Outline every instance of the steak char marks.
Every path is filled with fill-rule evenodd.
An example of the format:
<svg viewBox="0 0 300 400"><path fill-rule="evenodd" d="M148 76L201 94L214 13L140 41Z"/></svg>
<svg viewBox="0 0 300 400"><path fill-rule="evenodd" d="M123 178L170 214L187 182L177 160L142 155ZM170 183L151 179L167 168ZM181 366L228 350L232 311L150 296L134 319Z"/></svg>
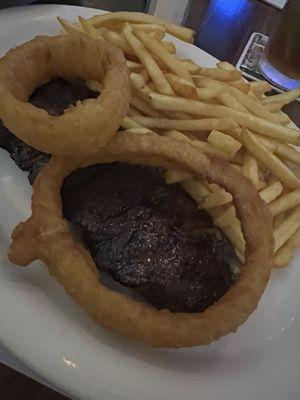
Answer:
<svg viewBox="0 0 300 400"><path fill-rule="evenodd" d="M200 312L215 302L228 290L235 280L234 267L237 263L232 246L225 237L213 224L209 216L204 212L198 210L196 204L183 190L179 185L166 186L163 177L163 172L158 168L118 163L101 164L74 171L71 175L66 178L61 190L64 215L89 249L99 270L109 273L115 281L138 292L144 299L158 309L166 308L174 312ZM97 93L91 91L80 81L69 82L59 79L37 89L29 100L35 105L44 108L52 115L61 115L64 109L88 97L96 97ZM0 146L6 149L19 167L29 173L29 180L33 181L39 169L49 160L50 156L36 150L20 141L2 125L0 129Z"/></svg>

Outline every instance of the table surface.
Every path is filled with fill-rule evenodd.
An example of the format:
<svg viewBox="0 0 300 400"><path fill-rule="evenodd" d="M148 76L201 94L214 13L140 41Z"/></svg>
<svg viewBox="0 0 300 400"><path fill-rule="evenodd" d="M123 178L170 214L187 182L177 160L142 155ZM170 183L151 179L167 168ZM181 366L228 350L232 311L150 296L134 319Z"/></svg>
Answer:
<svg viewBox="0 0 300 400"><path fill-rule="evenodd" d="M280 11L258 0L191 0L189 12L185 24L196 31L195 44L219 59L236 63L252 32L258 31L270 35L280 17ZM40 384L26 377L12 369L0 364L0 400L67 400L67 398ZM100 0L64 1L56 0L51 2L64 4L82 5L101 8L113 11L124 9L142 11L146 10L148 2L144 0L127 1L111 0ZM286 107L286 111L296 124L300 127L300 105L297 101ZM50 3L51 1L39 0L34 4L41 4Z"/></svg>

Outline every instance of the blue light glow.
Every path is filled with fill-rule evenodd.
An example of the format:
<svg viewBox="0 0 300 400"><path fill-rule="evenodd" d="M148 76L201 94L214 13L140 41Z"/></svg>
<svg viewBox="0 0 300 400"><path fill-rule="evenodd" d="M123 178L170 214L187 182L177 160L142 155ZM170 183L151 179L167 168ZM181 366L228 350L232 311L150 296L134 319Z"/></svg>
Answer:
<svg viewBox="0 0 300 400"><path fill-rule="evenodd" d="M300 87L300 80L294 79L287 76L286 76L274 67L265 59L263 59L259 67L260 71L267 80L268 80L276 86L284 90L289 90L296 89Z"/></svg>
<svg viewBox="0 0 300 400"><path fill-rule="evenodd" d="M250 3L249 0L212 0L209 7L213 12L226 19L234 19L236 18L243 13L250 7Z"/></svg>

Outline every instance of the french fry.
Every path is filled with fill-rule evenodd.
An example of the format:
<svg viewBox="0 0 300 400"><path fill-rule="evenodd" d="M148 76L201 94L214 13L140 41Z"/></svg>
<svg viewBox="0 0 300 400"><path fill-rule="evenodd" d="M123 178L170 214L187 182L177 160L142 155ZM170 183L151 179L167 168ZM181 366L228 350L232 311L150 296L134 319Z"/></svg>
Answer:
<svg viewBox="0 0 300 400"><path fill-rule="evenodd" d="M191 75L194 83L197 87L204 87L204 83L208 81L212 82L214 84L218 83L210 78L206 78L202 76L198 75L195 75L193 74Z"/></svg>
<svg viewBox="0 0 300 400"><path fill-rule="evenodd" d="M118 12L96 15L89 19L90 23L96 28L105 24L106 25L112 22L121 21L127 21L133 23L151 24L160 25L164 26L169 33L187 42L192 43L194 38L194 31L188 28L176 25L166 21L160 18L153 16L149 14L128 12Z"/></svg>
<svg viewBox="0 0 300 400"><path fill-rule="evenodd" d="M121 122L121 126L123 129L140 128L145 128L142 125L137 122L132 118L128 116L126 116L125 118L124 116L122 123Z"/></svg>
<svg viewBox="0 0 300 400"><path fill-rule="evenodd" d="M70 22L61 17L57 17L57 19L60 24L66 33L71 34L76 34L74 35L81 34L85 34L85 32L78 26L77 25Z"/></svg>
<svg viewBox="0 0 300 400"><path fill-rule="evenodd" d="M162 40L164 37L166 32L166 28L162 25L154 24L131 24L133 31L134 32L137 30L141 30L147 32L148 35L157 39L158 40Z"/></svg>
<svg viewBox="0 0 300 400"><path fill-rule="evenodd" d="M274 230L278 228L286 218L287 217L287 213L283 212L283 213L276 215L273 219L273 228Z"/></svg>
<svg viewBox="0 0 300 400"><path fill-rule="evenodd" d="M222 93L218 97L219 101L223 104L236 110L248 113L249 111L256 115L260 116L273 121L273 122L277 122L276 117L266 111L262 105L258 103L257 99L254 94L254 99L250 98L249 93L247 95L242 91L238 88L229 84L231 82L218 82L208 79L197 82L200 86L211 87L218 87L222 89Z"/></svg>
<svg viewBox="0 0 300 400"><path fill-rule="evenodd" d="M291 123L292 121L288 115L282 111L278 111L278 112L274 114L276 117L278 121L281 125L285 125L285 126Z"/></svg>
<svg viewBox="0 0 300 400"><path fill-rule="evenodd" d="M136 117L135 120L142 125L148 128L154 128L167 130L171 129L175 129L187 131L206 131L227 129L231 129L235 128L235 124L232 120L228 119L200 119L198 120L194 119L184 120L180 120L160 118L140 117ZM235 140L235 145L237 142ZM229 138L233 140L235 139Z"/></svg>
<svg viewBox="0 0 300 400"><path fill-rule="evenodd" d="M131 26L133 30L135 29L149 32L156 31L166 32L166 29L164 25L151 23L132 23Z"/></svg>
<svg viewBox="0 0 300 400"><path fill-rule="evenodd" d="M243 130L242 133L243 142L246 147L251 154L265 165L267 166L270 171L289 187L293 189L300 187L300 181L288 167L276 156L265 147L251 132L247 130Z"/></svg>
<svg viewBox="0 0 300 400"><path fill-rule="evenodd" d="M186 79L192 83L192 78L188 71L184 68L179 60L171 54L168 51L159 41L154 38L149 37L146 32L140 31L136 31L135 34L147 49L164 63L167 68L175 74L182 78Z"/></svg>
<svg viewBox="0 0 300 400"><path fill-rule="evenodd" d="M149 95L152 91L148 85L147 84L143 84L145 78L141 75L137 76L138 75L131 75L131 80L134 87L133 93L135 94L145 102L148 104L151 109L155 112L153 108L150 100ZM161 114L157 112L156 111L157 116Z"/></svg>
<svg viewBox="0 0 300 400"><path fill-rule="evenodd" d="M300 144L300 131L294 129L281 126L262 119L258 117L241 112L224 106L207 104L206 103L194 100L167 96L156 93L151 93L149 96L154 107L163 110L183 111L193 115L201 115L211 117L215 117L224 118L228 117L233 119L238 124L262 134L262 135L267 136L294 144Z"/></svg>
<svg viewBox="0 0 300 400"><path fill-rule="evenodd" d="M211 193L207 196L204 199L201 203L200 202L199 208L203 209L212 208L225 205L231 202L232 200L232 196L230 193L226 192L223 190L217 192Z"/></svg>
<svg viewBox="0 0 300 400"><path fill-rule="evenodd" d="M294 210L281 224L274 232L275 246L275 251L276 251L282 247L296 232L299 228L300 224L300 206L299 206L294 209Z"/></svg>
<svg viewBox="0 0 300 400"><path fill-rule="evenodd" d="M233 224L236 219L235 207L234 206L230 206L223 214L218 217L214 219L214 224L218 227L222 229L223 228L225 228Z"/></svg>
<svg viewBox="0 0 300 400"><path fill-rule="evenodd" d="M250 97L251 97L251 99L257 103L261 104L259 103L261 103L257 95L255 95L255 94L251 89L251 87L248 92L249 93L245 93Z"/></svg>
<svg viewBox="0 0 300 400"><path fill-rule="evenodd" d="M281 213L289 210L299 205L300 205L300 189L293 191L285 194L280 197L269 205L269 208L274 217L275 216Z"/></svg>
<svg viewBox="0 0 300 400"><path fill-rule="evenodd" d="M175 139L189 142L191 144L196 147L201 151L206 154L208 154L216 156L227 159L228 157L226 153L223 153L217 150L209 144L209 143L197 140L192 140L189 138L184 134L176 130L170 130L165 133L166 136L171 137Z"/></svg>
<svg viewBox="0 0 300 400"><path fill-rule="evenodd" d="M242 78L239 79L235 81L228 82L229 85L250 96L255 100L257 101L257 97L255 95L251 90L251 88L249 82L247 82ZM217 63L217 67L221 69L228 70L237 70L234 65L233 65L228 62L226 62L222 61L222 62Z"/></svg>
<svg viewBox="0 0 300 400"><path fill-rule="evenodd" d="M193 76L194 81L197 86L204 87L208 89L212 89L219 90L217 97L220 103L224 105L240 111L248 112L246 108L238 101L229 92L225 90L228 86L223 86L221 82L218 82L209 78L204 78L197 79L197 77ZM202 100L200 97L198 99Z"/></svg>
<svg viewBox="0 0 300 400"><path fill-rule="evenodd" d="M133 95L130 101L130 105L137 109L139 111L148 116L156 118L160 117L160 113L156 110L151 107L150 105L140 98Z"/></svg>
<svg viewBox="0 0 300 400"><path fill-rule="evenodd" d="M277 182L272 183L268 186L261 190L259 192L260 197L267 203L270 203L280 196L283 190L283 186L281 182L279 181L275 181Z"/></svg>
<svg viewBox="0 0 300 400"><path fill-rule="evenodd" d="M201 100L209 100L213 98L218 98L218 96L224 93L224 90L221 84L209 78L201 78L200 80L196 79L199 78L193 76L194 84L199 87L197 89L198 99Z"/></svg>
<svg viewBox="0 0 300 400"><path fill-rule="evenodd" d="M271 96L266 97L262 100L263 104L278 103L280 103L282 106L287 104L297 99L300 95L300 88L298 89L290 90L290 91L283 93Z"/></svg>
<svg viewBox="0 0 300 400"><path fill-rule="evenodd" d="M143 45L132 32L132 30L129 23L125 23L125 26L123 31L126 38L128 42L141 62L147 70L157 89L159 93L170 94L174 94L173 90L167 81L159 67L156 62L152 56Z"/></svg>
<svg viewBox="0 0 300 400"><path fill-rule="evenodd" d="M230 94L230 93L222 91L224 92L220 94L217 97L221 104L236 110L248 113L248 110L238 101Z"/></svg>
<svg viewBox="0 0 300 400"><path fill-rule="evenodd" d="M86 20L83 17L79 16L78 15L78 19L83 29L90 37L98 39L101 36L99 32Z"/></svg>
<svg viewBox="0 0 300 400"><path fill-rule="evenodd" d="M231 225L224 227L226 228L221 228L223 232L234 246L238 253L237 254L242 261L243 261L243 257L245 250L245 242L241 229L240 222L236 219ZM210 213L209 209L207 211Z"/></svg>
<svg viewBox="0 0 300 400"><path fill-rule="evenodd" d="M258 81L254 82L251 82L250 85L251 90L257 95L261 97L264 93L272 90L272 87L268 82L264 81Z"/></svg>
<svg viewBox="0 0 300 400"><path fill-rule="evenodd" d="M185 120L190 121L193 119L192 118L189 114L181 112L182 111L164 111L161 113L159 113L159 117L172 120ZM140 97L144 100L152 107L152 104L150 99L149 94L153 92L153 89L149 87L151 86L149 85L145 85L141 88L137 89L137 93L139 97ZM235 121L231 123L235 124ZM202 131L198 131L199 134Z"/></svg>
<svg viewBox="0 0 300 400"><path fill-rule="evenodd" d="M274 262L274 267L277 268L282 268L287 266L292 259L293 257L293 251L294 249L290 246L288 244L289 241L288 241L276 252Z"/></svg>
<svg viewBox="0 0 300 400"><path fill-rule="evenodd" d="M184 78L178 76L172 73L166 73L165 76L167 80L175 92L184 97L196 99L198 98L197 88L196 87L191 81Z"/></svg>
<svg viewBox="0 0 300 400"><path fill-rule="evenodd" d="M244 156L243 173L243 175L247 177L252 183L253 185L257 188L259 181L259 174L257 160L252 155L247 152L246 152Z"/></svg>
<svg viewBox="0 0 300 400"><path fill-rule="evenodd" d="M288 161L295 164L300 165L300 154L295 148L291 146L273 139L259 136L256 136L261 143L280 158L280 159Z"/></svg>
<svg viewBox="0 0 300 400"><path fill-rule="evenodd" d="M300 230L298 227L298 229L291 237L276 253L274 263L274 267L278 268L282 268L287 266L293 258L295 249L300 246Z"/></svg>
<svg viewBox="0 0 300 400"><path fill-rule="evenodd" d="M162 114L164 116L170 119L179 119L190 120L191 118L191 116L190 116L186 113L175 111L166 111L164 110ZM151 102L149 96L148 97L148 101L149 101L151 105Z"/></svg>
<svg viewBox="0 0 300 400"><path fill-rule="evenodd" d="M156 135L156 133L146 128L142 127L136 127L134 128L130 128L123 131L122 133L126 133L143 134L147 134Z"/></svg>
<svg viewBox="0 0 300 400"><path fill-rule="evenodd" d="M141 64L130 60L126 60L126 64L130 71L135 72L139 72L145 67Z"/></svg>
<svg viewBox="0 0 300 400"><path fill-rule="evenodd" d="M300 153L293 147L279 142L275 150L275 154L277 155L282 159L298 165L300 165Z"/></svg>
<svg viewBox="0 0 300 400"><path fill-rule="evenodd" d="M228 134L238 141L242 143L242 129L240 127L232 129L228 130L227 129L225 133ZM239 163L237 164L242 164L243 162L243 158Z"/></svg>
<svg viewBox="0 0 300 400"><path fill-rule="evenodd" d="M110 29L121 33L124 27L125 21L110 21L107 23L102 24L98 27L96 27L91 23L90 19L88 19L89 23L95 27L97 29L101 29L102 27L106 27ZM131 25L133 25L132 23Z"/></svg>
<svg viewBox="0 0 300 400"><path fill-rule="evenodd" d="M195 73L199 72L200 68L200 66L199 66L191 60L189 59L180 59L181 63L186 70L191 74L195 74Z"/></svg>
<svg viewBox="0 0 300 400"><path fill-rule="evenodd" d="M177 130L173 129L174 130L169 130L164 133L164 136L172 137L173 138L179 140L185 141L190 143L191 141L186 135L181 132Z"/></svg>
<svg viewBox="0 0 300 400"><path fill-rule="evenodd" d="M237 80L241 78L241 73L238 71L234 69L235 70L228 70L216 68L206 68L202 67L201 69L200 67L200 75L213 78L214 79L222 81L233 81Z"/></svg>
<svg viewBox="0 0 300 400"><path fill-rule="evenodd" d="M201 182L194 179L188 179L181 183L181 185L185 191L189 194L194 201L199 204L205 196L209 195L209 191Z"/></svg>
<svg viewBox="0 0 300 400"><path fill-rule="evenodd" d="M217 99L220 94L221 94L223 89L220 86L219 88L215 87L216 88L197 88L197 97L199 100L206 101L214 99Z"/></svg>
<svg viewBox="0 0 300 400"><path fill-rule="evenodd" d="M89 89L100 93L102 91L103 87L102 83L98 81L92 80L86 80L85 83Z"/></svg>
<svg viewBox="0 0 300 400"><path fill-rule="evenodd" d="M130 73L130 78L133 84L136 89L144 87L146 82L145 81L144 76L140 73L139 73L134 72Z"/></svg>
<svg viewBox="0 0 300 400"><path fill-rule="evenodd" d="M97 30L97 31L105 40L119 48L128 56L134 56L135 54L129 45L120 33L119 33L107 28L102 27L98 29Z"/></svg>
<svg viewBox="0 0 300 400"><path fill-rule="evenodd" d="M218 68L226 70L236 70L235 66L231 64L230 63L225 61L220 61L222 62L218 62L217 65Z"/></svg>
<svg viewBox="0 0 300 400"><path fill-rule="evenodd" d="M242 92L246 94L248 93L249 95L250 87L250 86L248 82L247 82L242 78L240 79L231 81L227 81L227 82L230 86L234 87Z"/></svg>
<svg viewBox="0 0 300 400"><path fill-rule="evenodd" d="M80 16L78 16L78 18L83 29L88 35L94 38L102 38L111 43L119 47L123 50L125 54L131 55L135 55L134 54L129 46L121 35L113 30L104 27L100 27L98 30L94 28L92 24L87 20Z"/></svg>
<svg viewBox="0 0 300 400"><path fill-rule="evenodd" d="M224 191L224 189L220 186L219 185L214 183L210 183L206 181L203 181L203 184L211 191L209 192L218 193L216 192Z"/></svg>
<svg viewBox="0 0 300 400"><path fill-rule="evenodd" d="M226 210L226 206L218 206L220 207L211 208L206 210L206 212L214 219L212 220L219 218ZM203 184L206 181L202 181Z"/></svg>
<svg viewBox="0 0 300 400"><path fill-rule="evenodd" d="M185 181L189 179L192 179L191 175L183 171L177 170L167 170L164 176L166 184L170 185L171 184L180 183Z"/></svg>
<svg viewBox="0 0 300 400"><path fill-rule="evenodd" d="M266 188L267 184L266 182L260 179L259 180L257 184L256 189L259 191L265 188Z"/></svg>
<svg viewBox="0 0 300 400"><path fill-rule="evenodd" d="M247 109L252 113L257 116L267 120L274 123L278 122L277 118L267 110L266 110L264 106L250 98L249 96L243 93L235 88L228 85L228 89L231 94Z"/></svg>
<svg viewBox="0 0 300 400"><path fill-rule="evenodd" d="M141 71L135 72L131 72L130 74L130 78L135 89L139 89L144 88L149 78L147 71L144 69L139 70ZM152 91L149 87L149 93Z"/></svg>
<svg viewBox="0 0 300 400"><path fill-rule="evenodd" d="M267 110L271 112L277 112L281 110L282 106L282 104L273 102L265 104L263 104L263 107Z"/></svg>
<svg viewBox="0 0 300 400"><path fill-rule="evenodd" d="M174 42L168 41L162 41L161 43L167 50L170 54L175 54L176 52L176 48L174 44L172 43Z"/></svg>
<svg viewBox="0 0 300 400"><path fill-rule="evenodd" d="M140 72L141 77L142 77L144 82L147 83L149 79L149 77L148 73L146 69L142 69Z"/></svg>
<svg viewBox="0 0 300 400"><path fill-rule="evenodd" d="M237 151L241 148L242 144L230 136L223 133L217 130L212 130L207 139L208 142L214 147L218 150L229 154L231 157L235 155Z"/></svg>
<svg viewBox="0 0 300 400"><path fill-rule="evenodd" d="M155 39L160 41L164 38L165 34L165 33L161 31L156 30L154 31L147 31L147 35L150 37L155 38ZM133 32L135 32L134 30ZM166 47L165 45L164 47Z"/></svg>
<svg viewBox="0 0 300 400"><path fill-rule="evenodd" d="M139 116L143 116L143 114L139 111L136 109L132 107L130 107L128 111L128 116L131 117Z"/></svg>

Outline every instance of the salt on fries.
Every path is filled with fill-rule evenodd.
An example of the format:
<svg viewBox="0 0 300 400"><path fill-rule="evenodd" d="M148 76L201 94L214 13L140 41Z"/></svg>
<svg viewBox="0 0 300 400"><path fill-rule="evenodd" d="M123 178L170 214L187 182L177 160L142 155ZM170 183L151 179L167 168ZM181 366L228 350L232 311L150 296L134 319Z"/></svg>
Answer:
<svg viewBox="0 0 300 400"><path fill-rule="evenodd" d="M188 141L198 148L202 152L223 157L229 161L233 167L246 176L256 188L260 196L267 204L274 218L273 225L276 246L275 267L287 266L295 250L300 244L300 182L295 171L300 164L300 154L293 145L300 145L300 131L286 126L290 121L289 117L281 111L282 107L299 97L300 89L273 96L264 95L272 88L267 82L262 81L249 83L243 80L240 72L228 62L219 62L215 68L207 68L196 64L193 60L176 58L176 47L172 42L165 40L165 34L169 33L187 42L193 42L193 31L187 28L180 27L152 16L138 13L120 12L96 16L88 20L81 18L79 22L74 24L61 18L59 20L65 32L70 35L82 34L105 40L122 49L126 56L132 84L133 95L128 114L124 119L121 126L125 131L143 134L158 134L171 137L175 140ZM216 226L220 228L232 243L239 258L244 259L245 243L232 201L232 196L220 187L195 180L189 173L178 170L168 170L165 174L166 184L180 183L186 192L198 203L199 207L206 210L212 217Z"/></svg>

